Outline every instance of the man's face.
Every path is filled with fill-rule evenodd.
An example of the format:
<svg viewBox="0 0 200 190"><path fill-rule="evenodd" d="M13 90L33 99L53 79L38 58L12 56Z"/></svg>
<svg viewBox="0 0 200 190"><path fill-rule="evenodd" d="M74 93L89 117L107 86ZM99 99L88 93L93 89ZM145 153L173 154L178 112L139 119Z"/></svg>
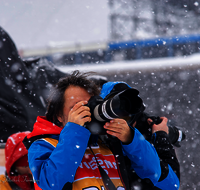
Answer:
<svg viewBox="0 0 200 190"><path fill-rule="evenodd" d="M68 121L68 115L70 111L74 106L77 103L81 101L88 101L90 99L91 95L84 89L80 87L74 86L69 86L65 91L64 97L65 99L64 107L63 112L63 116L59 116L58 119L62 124L64 128L65 125Z"/></svg>

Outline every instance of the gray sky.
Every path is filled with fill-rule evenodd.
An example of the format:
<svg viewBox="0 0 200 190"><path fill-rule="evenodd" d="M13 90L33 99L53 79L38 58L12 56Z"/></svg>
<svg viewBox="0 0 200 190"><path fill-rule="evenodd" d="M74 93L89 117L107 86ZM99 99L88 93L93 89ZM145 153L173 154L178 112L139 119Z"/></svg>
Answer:
<svg viewBox="0 0 200 190"><path fill-rule="evenodd" d="M27 48L44 47L55 42L55 43L94 42L104 41L108 39L108 17L109 11L108 7L107 0L0 0L0 24L10 35L16 44L18 49L23 48Z"/></svg>

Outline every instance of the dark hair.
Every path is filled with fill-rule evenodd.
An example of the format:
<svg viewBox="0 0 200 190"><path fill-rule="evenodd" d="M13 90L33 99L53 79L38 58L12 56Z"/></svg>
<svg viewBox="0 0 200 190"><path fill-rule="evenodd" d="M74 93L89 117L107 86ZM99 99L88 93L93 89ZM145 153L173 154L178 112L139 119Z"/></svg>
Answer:
<svg viewBox="0 0 200 190"><path fill-rule="evenodd" d="M60 79L56 85L54 87L47 101L48 101L48 103L46 115L47 120L59 126L63 125L58 121L57 116L63 114L64 102L65 102L64 95L66 89L70 86L76 86L81 87L87 91L91 96L98 95L99 95L100 92L99 89L95 83L87 78L89 76L94 74L94 72L91 72L81 73L77 70L75 70L71 75Z"/></svg>

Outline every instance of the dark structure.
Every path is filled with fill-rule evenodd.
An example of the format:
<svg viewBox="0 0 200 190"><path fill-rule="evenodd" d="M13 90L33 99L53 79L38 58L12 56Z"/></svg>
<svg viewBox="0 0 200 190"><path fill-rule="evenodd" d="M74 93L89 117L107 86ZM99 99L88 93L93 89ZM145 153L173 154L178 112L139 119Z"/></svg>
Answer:
<svg viewBox="0 0 200 190"><path fill-rule="evenodd" d="M0 84L1 88L0 99L0 142L5 143L8 137L12 134L17 132L22 131L32 130L33 125L38 115L44 115L46 110L46 99L49 92L51 86L58 81L59 78L67 74L61 72L54 68L54 67L51 63L44 59L22 60L19 55L14 43L10 37L3 28L0 27Z"/></svg>
<svg viewBox="0 0 200 190"><path fill-rule="evenodd" d="M110 41L123 41L141 39L155 37L162 37L180 35L190 34L194 34L198 32L199 28L200 9L199 8L200 0L179 0L175 1L171 0L156 0L158 1L150 0L125 0L127 1L119 0L109 0L110 10Z"/></svg>

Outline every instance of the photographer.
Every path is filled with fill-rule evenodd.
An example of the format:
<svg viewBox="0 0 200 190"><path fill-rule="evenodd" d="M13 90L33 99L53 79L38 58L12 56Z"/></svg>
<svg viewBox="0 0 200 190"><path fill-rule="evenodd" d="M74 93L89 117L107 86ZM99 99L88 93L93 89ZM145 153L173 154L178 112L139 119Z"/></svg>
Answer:
<svg viewBox="0 0 200 190"><path fill-rule="evenodd" d="M164 181L163 185L168 179L169 181L170 176L176 174L180 181L180 167L174 148L172 144L176 146L180 146L178 139L184 140L186 134L182 133L182 138L180 138L178 129L174 126L168 126L168 119L164 117L159 118L155 116L151 116L144 111L144 107L140 106L141 107L136 114L132 116L126 117L127 122L131 127L136 119L137 122L135 126L139 131L140 131L147 141L153 144L157 152L160 159L161 169L161 176L160 181ZM117 82L109 82L105 83L102 87L101 93L101 97L105 100L107 100L119 93L126 90L132 88L128 84L124 82L119 81ZM130 170L128 174L132 185L131 186L137 187L140 189L158 189L147 179L142 179L135 173ZM137 103L139 99L137 98L135 103ZM135 98L132 94L131 98ZM173 170L169 170L169 166ZM157 126L156 123L161 123ZM139 90L138 93L139 95Z"/></svg>
<svg viewBox="0 0 200 190"><path fill-rule="evenodd" d="M109 190L120 189L130 189L126 168L120 154L114 154L121 150L126 157L130 162L129 170L135 171L140 178L150 180L152 184L162 189L179 189L179 181L175 173L171 172L172 170L170 166L168 167L170 176L169 175L163 181L161 170L161 162L155 149L141 134L136 128L129 127L126 121L120 118L112 119L103 126L106 131L106 142L98 135L91 134L87 127L86 123L91 123L91 110L87 105L89 100L93 96L99 95L99 91L95 84L87 79L88 73L80 74L77 70L70 76L59 80L49 99L46 117L38 117L33 130L24 141L24 143L28 150L28 156L30 168L36 181L38 186L43 189L78 189L105 189ZM163 119L163 122L157 126L165 129L167 119Z"/></svg>

